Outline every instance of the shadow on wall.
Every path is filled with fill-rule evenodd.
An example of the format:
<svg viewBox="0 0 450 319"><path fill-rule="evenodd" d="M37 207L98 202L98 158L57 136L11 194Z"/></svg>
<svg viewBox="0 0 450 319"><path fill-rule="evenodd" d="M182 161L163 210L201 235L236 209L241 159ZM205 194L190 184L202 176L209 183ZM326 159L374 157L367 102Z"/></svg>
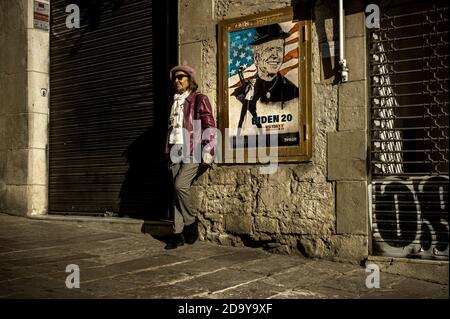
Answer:
<svg viewBox="0 0 450 319"><path fill-rule="evenodd" d="M326 3L328 10L315 11L313 8L312 13L312 21L315 22L321 60L321 69L323 80L329 81L334 85L338 84L340 81L338 70L339 72L339 25L336 21L339 19L337 2L333 3ZM327 35L325 21L327 19L332 19L333 22L332 39L328 39ZM315 14L319 13L324 15L319 17ZM330 47L334 43L334 48Z"/></svg>
<svg viewBox="0 0 450 319"><path fill-rule="evenodd" d="M71 55L74 55L81 49L84 35L90 31L95 30L99 27L100 22L102 14L110 10L113 12L119 11L125 0L66 0L66 6L73 4L77 5L80 9L80 25L87 25L87 27L83 29L81 33L74 39L73 46L71 50Z"/></svg>
<svg viewBox="0 0 450 319"><path fill-rule="evenodd" d="M335 85L340 83L339 66L339 18L338 1L297 0L292 0L290 5L294 7L294 19L301 20L310 18L315 25L318 39L319 50L321 62L321 80L325 81L330 84ZM360 13L362 9L362 4L357 1L350 1L345 7L345 15L348 16L356 13ZM332 34L327 35L326 20L328 19L332 21ZM321 7L321 10L317 10L317 7Z"/></svg>
<svg viewBox="0 0 450 319"><path fill-rule="evenodd" d="M120 191L119 217L124 217L141 218L147 220L153 220L168 219L167 211L168 195L168 171L166 168L163 157L163 147L160 130L154 127L150 127L130 145L127 148L121 156L125 156L129 167Z"/></svg>

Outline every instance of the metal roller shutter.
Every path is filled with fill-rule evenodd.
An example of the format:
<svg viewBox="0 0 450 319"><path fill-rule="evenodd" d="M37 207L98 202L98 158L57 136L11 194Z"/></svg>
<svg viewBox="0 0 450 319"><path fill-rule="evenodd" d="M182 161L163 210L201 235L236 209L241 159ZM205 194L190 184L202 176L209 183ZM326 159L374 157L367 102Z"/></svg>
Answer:
<svg viewBox="0 0 450 319"><path fill-rule="evenodd" d="M166 88L155 82L158 77L164 76L169 63L168 44L169 32L167 28L168 6L155 7L151 0L70 1L80 7L80 28L66 28L66 1L51 1L50 72L49 173L49 212L94 215L128 215L160 218L164 216L166 192L162 156L162 139L163 129L160 124L165 112L154 108L156 101L165 101Z"/></svg>
<svg viewBox="0 0 450 319"><path fill-rule="evenodd" d="M449 31L448 16L449 6L446 1L380 1L381 16L380 29L371 29L370 36L371 120L372 209L371 222L373 237L373 254L385 256L448 260L449 242L448 207L448 138L448 103Z"/></svg>

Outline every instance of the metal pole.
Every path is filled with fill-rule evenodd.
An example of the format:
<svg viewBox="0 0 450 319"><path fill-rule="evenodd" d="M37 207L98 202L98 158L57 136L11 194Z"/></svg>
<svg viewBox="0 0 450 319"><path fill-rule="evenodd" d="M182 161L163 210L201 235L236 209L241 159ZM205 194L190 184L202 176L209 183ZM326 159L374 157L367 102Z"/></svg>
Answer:
<svg viewBox="0 0 450 319"><path fill-rule="evenodd" d="M341 79L342 82L347 82L348 80L348 68L346 62L344 48L345 48L344 37L344 9L343 0L339 0L339 50L339 54L340 60L339 60Z"/></svg>

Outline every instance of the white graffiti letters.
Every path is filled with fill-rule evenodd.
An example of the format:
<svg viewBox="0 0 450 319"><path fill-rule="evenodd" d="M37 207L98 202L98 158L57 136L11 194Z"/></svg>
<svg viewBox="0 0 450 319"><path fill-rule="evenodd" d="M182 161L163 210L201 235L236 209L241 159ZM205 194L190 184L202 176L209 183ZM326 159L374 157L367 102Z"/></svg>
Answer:
<svg viewBox="0 0 450 319"><path fill-rule="evenodd" d="M383 254L395 257L406 257L442 259L448 258L449 241L448 208L448 176L427 176L412 178L400 178L374 182L375 189L374 204L374 221L373 225L375 250Z"/></svg>

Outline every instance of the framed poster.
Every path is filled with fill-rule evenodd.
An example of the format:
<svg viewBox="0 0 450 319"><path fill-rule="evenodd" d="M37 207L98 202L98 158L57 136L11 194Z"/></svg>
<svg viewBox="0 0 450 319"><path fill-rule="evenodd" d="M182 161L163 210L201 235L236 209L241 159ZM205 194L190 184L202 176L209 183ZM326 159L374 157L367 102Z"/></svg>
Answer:
<svg viewBox="0 0 450 319"><path fill-rule="evenodd" d="M276 140L279 162L288 162L309 160L311 156L311 69L310 20L294 20L293 7L224 21L219 24L219 124L222 136L222 151L226 162L233 162L237 153L244 153L244 162L256 162L254 148L265 146L275 147L273 141ZM277 137L271 139L271 135Z"/></svg>

